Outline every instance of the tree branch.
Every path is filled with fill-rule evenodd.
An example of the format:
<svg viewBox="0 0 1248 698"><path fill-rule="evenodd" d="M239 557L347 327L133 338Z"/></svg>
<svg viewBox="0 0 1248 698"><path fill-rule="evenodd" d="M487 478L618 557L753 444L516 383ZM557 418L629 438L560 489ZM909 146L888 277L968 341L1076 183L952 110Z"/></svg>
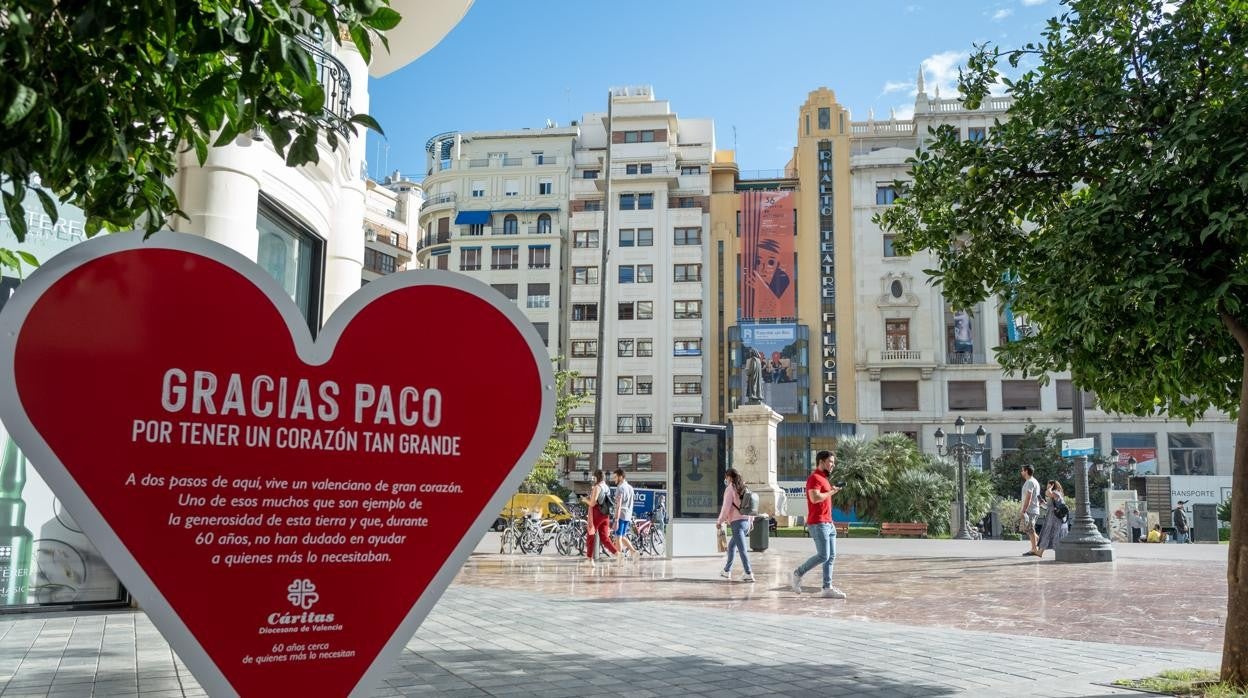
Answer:
<svg viewBox="0 0 1248 698"><path fill-rule="evenodd" d="M1246 326L1237 318L1227 312L1223 311L1219 313L1222 321L1240 346L1242 350L1248 353L1248 326Z"/></svg>

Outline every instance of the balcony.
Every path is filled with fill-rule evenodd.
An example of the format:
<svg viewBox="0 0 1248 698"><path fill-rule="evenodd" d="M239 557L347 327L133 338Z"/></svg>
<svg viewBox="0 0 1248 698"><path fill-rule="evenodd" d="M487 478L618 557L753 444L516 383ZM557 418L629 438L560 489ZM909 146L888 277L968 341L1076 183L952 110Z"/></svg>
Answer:
<svg viewBox="0 0 1248 698"><path fill-rule="evenodd" d="M456 193L452 192L447 192L432 196L424 201L421 206L421 211L444 205L452 204L456 201L457 197Z"/></svg>
<svg viewBox="0 0 1248 698"><path fill-rule="evenodd" d="M325 92L325 100L322 109L322 121L326 126L335 130L344 136L350 136L354 133L349 120L354 116L351 106L351 77L345 65L322 47L314 37L299 38L299 43L309 52L318 72L318 78Z"/></svg>
<svg viewBox="0 0 1248 698"><path fill-rule="evenodd" d="M888 349L884 350L868 350L865 367L869 372L869 380L878 381L883 370L901 368L919 369L922 379L928 379L937 365L935 352L928 350Z"/></svg>

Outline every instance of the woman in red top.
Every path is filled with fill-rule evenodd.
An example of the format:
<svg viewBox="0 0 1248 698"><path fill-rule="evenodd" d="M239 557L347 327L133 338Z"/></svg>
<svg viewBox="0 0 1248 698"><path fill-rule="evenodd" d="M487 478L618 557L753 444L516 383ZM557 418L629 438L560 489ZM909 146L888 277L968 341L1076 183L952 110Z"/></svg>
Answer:
<svg viewBox="0 0 1248 698"><path fill-rule="evenodd" d="M594 475L595 481L587 500L587 506L589 522L587 529L586 551L588 559L595 564L595 539L601 542L602 548L608 551L611 556L619 554L610 539L608 527L610 517L601 513L598 506L609 493L608 485L604 481L604 475L602 471L596 471Z"/></svg>

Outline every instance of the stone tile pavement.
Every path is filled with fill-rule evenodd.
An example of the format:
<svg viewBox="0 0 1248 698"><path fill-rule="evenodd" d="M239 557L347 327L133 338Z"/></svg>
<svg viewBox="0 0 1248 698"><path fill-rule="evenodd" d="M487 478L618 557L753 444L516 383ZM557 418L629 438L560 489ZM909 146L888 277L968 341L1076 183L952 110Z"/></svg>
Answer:
<svg viewBox="0 0 1248 698"><path fill-rule="evenodd" d="M551 595L530 591L453 585L426 621L374 696L595 696L836 696L850 698L901 696L1100 696L1133 693L1092 683L1178 666L1217 666L1217 654L822 617L691 606L640 600L617 602L591 595ZM143 613L94 614L0 619L0 698L27 696L125 696L160 697L205 695ZM842 603L802 597L800 603Z"/></svg>

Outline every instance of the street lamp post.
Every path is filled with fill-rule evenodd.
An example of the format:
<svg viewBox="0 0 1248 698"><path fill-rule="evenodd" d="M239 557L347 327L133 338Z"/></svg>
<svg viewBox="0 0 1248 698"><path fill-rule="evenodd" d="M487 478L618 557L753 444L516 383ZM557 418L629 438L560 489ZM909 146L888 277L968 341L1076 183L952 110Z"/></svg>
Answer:
<svg viewBox="0 0 1248 698"><path fill-rule="evenodd" d="M961 438L965 430L965 421L960 415L955 422L955 431L958 436L957 442L946 447L946 434L939 426L935 434L938 454L942 456L949 455L954 457L958 465L958 509L960 521L959 529L954 538L960 540L973 540L978 538L970 529L968 506L966 494L966 468L972 455L979 455L983 453L986 439L986 433L982 425L975 431L977 446L970 445Z"/></svg>
<svg viewBox="0 0 1248 698"><path fill-rule="evenodd" d="M1067 535L1059 541L1055 551L1055 559L1060 562L1108 562L1114 560L1114 551L1110 541L1103 537L1093 521L1090 510L1090 494L1087 457L1075 456L1077 497L1073 523ZM1076 387L1073 391L1072 417L1074 438L1085 438L1084 392Z"/></svg>

